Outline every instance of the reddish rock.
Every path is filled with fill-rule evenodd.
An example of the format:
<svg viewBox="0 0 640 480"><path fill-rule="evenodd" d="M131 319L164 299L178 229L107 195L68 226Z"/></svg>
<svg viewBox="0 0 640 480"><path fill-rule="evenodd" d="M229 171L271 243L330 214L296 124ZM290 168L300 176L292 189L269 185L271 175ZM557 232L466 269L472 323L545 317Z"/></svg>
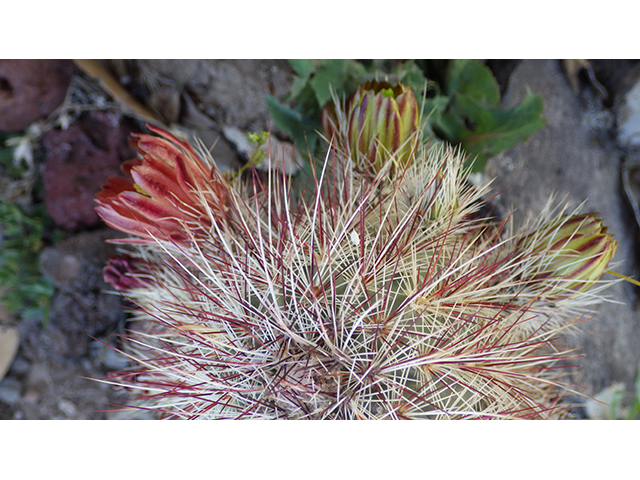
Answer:
<svg viewBox="0 0 640 480"><path fill-rule="evenodd" d="M109 176L121 174L120 165L123 161L135 158L136 152L129 146L128 139L132 130L117 113L92 112L82 117L80 121L72 125L66 130L51 130L43 136L43 145L46 151L44 179L46 210L57 226L72 231L96 226L101 222L94 209L96 194Z"/></svg>
<svg viewBox="0 0 640 480"><path fill-rule="evenodd" d="M33 122L50 114L63 102L70 84L73 64L70 60L0 60L0 131L6 131L13 132L22 130Z"/></svg>

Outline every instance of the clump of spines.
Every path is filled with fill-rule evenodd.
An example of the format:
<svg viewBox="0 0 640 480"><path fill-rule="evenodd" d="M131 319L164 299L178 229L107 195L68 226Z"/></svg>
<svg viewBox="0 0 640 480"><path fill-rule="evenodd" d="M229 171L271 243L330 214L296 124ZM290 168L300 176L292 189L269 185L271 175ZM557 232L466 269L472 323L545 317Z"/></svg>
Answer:
<svg viewBox="0 0 640 480"><path fill-rule="evenodd" d="M570 327L586 290L569 290L559 299L557 275L539 275L540 245L531 241L531 230L505 236L504 226L477 214L487 189L471 187L465 180L463 155L450 147L421 145L408 161L397 162L393 153L373 171L361 172L351 167L351 153L332 146L320 171L314 171L310 192L292 196L292 180L272 170L263 182L256 176L247 184L240 178L193 183L194 195L202 204L183 207L209 216L195 232L186 224L194 215L178 215L180 243L169 232L141 232L148 244L139 246L131 262L140 265L128 271L127 294L140 308L135 316L146 328L133 333L128 345L136 366L109 381L141 391L138 407L152 409L169 418L345 418L561 418L566 408L559 400L567 389L559 383L558 362L574 354L556 347L558 334ZM224 217L208 199L221 198L220 185L224 186ZM215 172L213 160L200 151L200 162ZM541 220L538 229L563 217ZM599 274L585 281L596 283Z"/></svg>

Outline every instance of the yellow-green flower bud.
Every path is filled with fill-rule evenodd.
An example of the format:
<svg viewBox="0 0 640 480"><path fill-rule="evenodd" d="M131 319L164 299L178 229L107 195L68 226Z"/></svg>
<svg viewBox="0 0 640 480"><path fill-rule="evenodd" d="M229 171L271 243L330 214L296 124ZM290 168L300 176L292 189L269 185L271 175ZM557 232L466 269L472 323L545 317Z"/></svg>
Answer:
<svg viewBox="0 0 640 480"><path fill-rule="evenodd" d="M377 173L388 160L394 156L398 166L403 167L408 163L415 148L415 134L419 127L419 108L414 92L400 83L393 85L387 82L369 81L358 88L354 94L346 101L343 107L344 116L337 115L335 105L330 103L324 110L322 116L322 125L324 133L330 138L334 136L338 145L350 154L358 169L364 172Z"/></svg>
<svg viewBox="0 0 640 480"><path fill-rule="evenodd" d="M593 214L565 216L543 225L535 232L524 237L517 246L520 250L532 255L537 259L533 266L535 273L532 278L537 281L560 280L551 295L557 294L561 296L588 290L601 276L606 270L617 249L617 243L602 225L602 221Z"/></svg>

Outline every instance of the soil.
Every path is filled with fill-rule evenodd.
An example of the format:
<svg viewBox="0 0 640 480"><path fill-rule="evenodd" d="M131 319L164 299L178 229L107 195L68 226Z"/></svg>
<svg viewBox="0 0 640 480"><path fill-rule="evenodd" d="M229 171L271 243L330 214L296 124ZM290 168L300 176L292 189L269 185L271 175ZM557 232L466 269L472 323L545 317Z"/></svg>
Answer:
<svg viewBox="0 0 640 480"><path fill-rule="evenodd" d="M65 240L41 253L42 272L57 285L47 325L40 319L5 318L2 323L16 325L20 332L21 342L17 356L0 385L0 419L97 419L150 418L144 413L121 410L119 406L127 403L128 393L98 381L126 365L126 358L108 346L120 348L119 335L126 332L127 305L103 282L101 270L115 249L104 242L120 234L92 221L89 210L84 221L60 218L58 222L66 227ZM269 94L283 99L291 85L292 71L286 62L266 60L231 60L203 61L114 61L106 63L116 77L155 115L163 122L181 126L213 147L213 156L222 164L232 168L242 161L241 155L222 133L227 126L246 131L268 130L269 122L264 95ZM586 115L607 114L615 116L616 102L635 63L623 61L591 61L591 67L607 97L594 103L596 89L585 69L567 77L559 60L534 65L531 73L563 83L553 91L537 91L545 100L545 116L551 119L559 111L574 117L576 125L583 124ZM617 179L622 167L622 155L615 139L615 121L600 126L598 132L587 138L593 144L580 147L605 149L615 159L606 174L616 179L610 191L596 195L608 195L622 226L615 233L626 237L618 261L628 266L624 273L634 275L637 229ZM92 138L82 139L83 151L111 155L102 174L108 175L128 154L121 145L132 129L142 131L144 122L127 117L123 110L116 108L116 115L92 123ZM586 393L592 394L618 380L632 389L640 350L640 337L626 335L630 340L618 357L595 355L599 365L585 363L589 370L580 377ZM516 184L523 182L533 165L513 167L513 158L521 158L515 148L489 163L488 172ZM510 81L525 67L520 61L488 61L506 97L516 89ZM498 199L506 209L520 202L520 209L535 211L537 203L529 197L539 191L533 186L521 190L523 199L516 198L519 189ZM73 84L88 97L97 95L113 105L94 80L76 69ZM634 289L625 287L615 294L630 308L615 315L632 315L629 322L637 320ZM71 160L55 162L42 153L45 168L56 168L60 177L70 174L64 168ZM90 109L71 118L73 125L87 124L91 114ZM58 142L49 136L46 141L58 145L73 145L74 139L65 138ZM551 105L558 88L568 92L559 103ZM75 199L85 205L93 200L84 195ZM575 175L580 167L560 166ZM79 209L62 206L62 211ZM572 80L579 90L571 90ZM558 151L558 143L549 147ZM500 188L510 188L499 181ZM59 184L55 177L48 182ZM121 120L128 125L121 129ZM527 151L521 155L535 155Z"/></svg>

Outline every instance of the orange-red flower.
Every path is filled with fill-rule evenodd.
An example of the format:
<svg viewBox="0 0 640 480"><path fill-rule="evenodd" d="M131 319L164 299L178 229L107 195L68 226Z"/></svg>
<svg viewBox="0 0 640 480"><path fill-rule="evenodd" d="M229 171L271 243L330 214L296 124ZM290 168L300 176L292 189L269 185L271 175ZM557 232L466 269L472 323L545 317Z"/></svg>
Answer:
<svg viewBox="0 0 640 480"><path fill-rule="evenodd" d="M202 160L189 144L181 141L169 133L156 127L148 126L151 131L159 135L132 134L131 145L138 150L140 158L123 163L122 170L128 177L112 177L97 195L97 212L110 227L141 238L120 240L127 243L147 243L153 239L166 240L183 244L205 232L214 222L219 223L225 220L228 208L228 183L213 162L208 163Z"/></svg>

